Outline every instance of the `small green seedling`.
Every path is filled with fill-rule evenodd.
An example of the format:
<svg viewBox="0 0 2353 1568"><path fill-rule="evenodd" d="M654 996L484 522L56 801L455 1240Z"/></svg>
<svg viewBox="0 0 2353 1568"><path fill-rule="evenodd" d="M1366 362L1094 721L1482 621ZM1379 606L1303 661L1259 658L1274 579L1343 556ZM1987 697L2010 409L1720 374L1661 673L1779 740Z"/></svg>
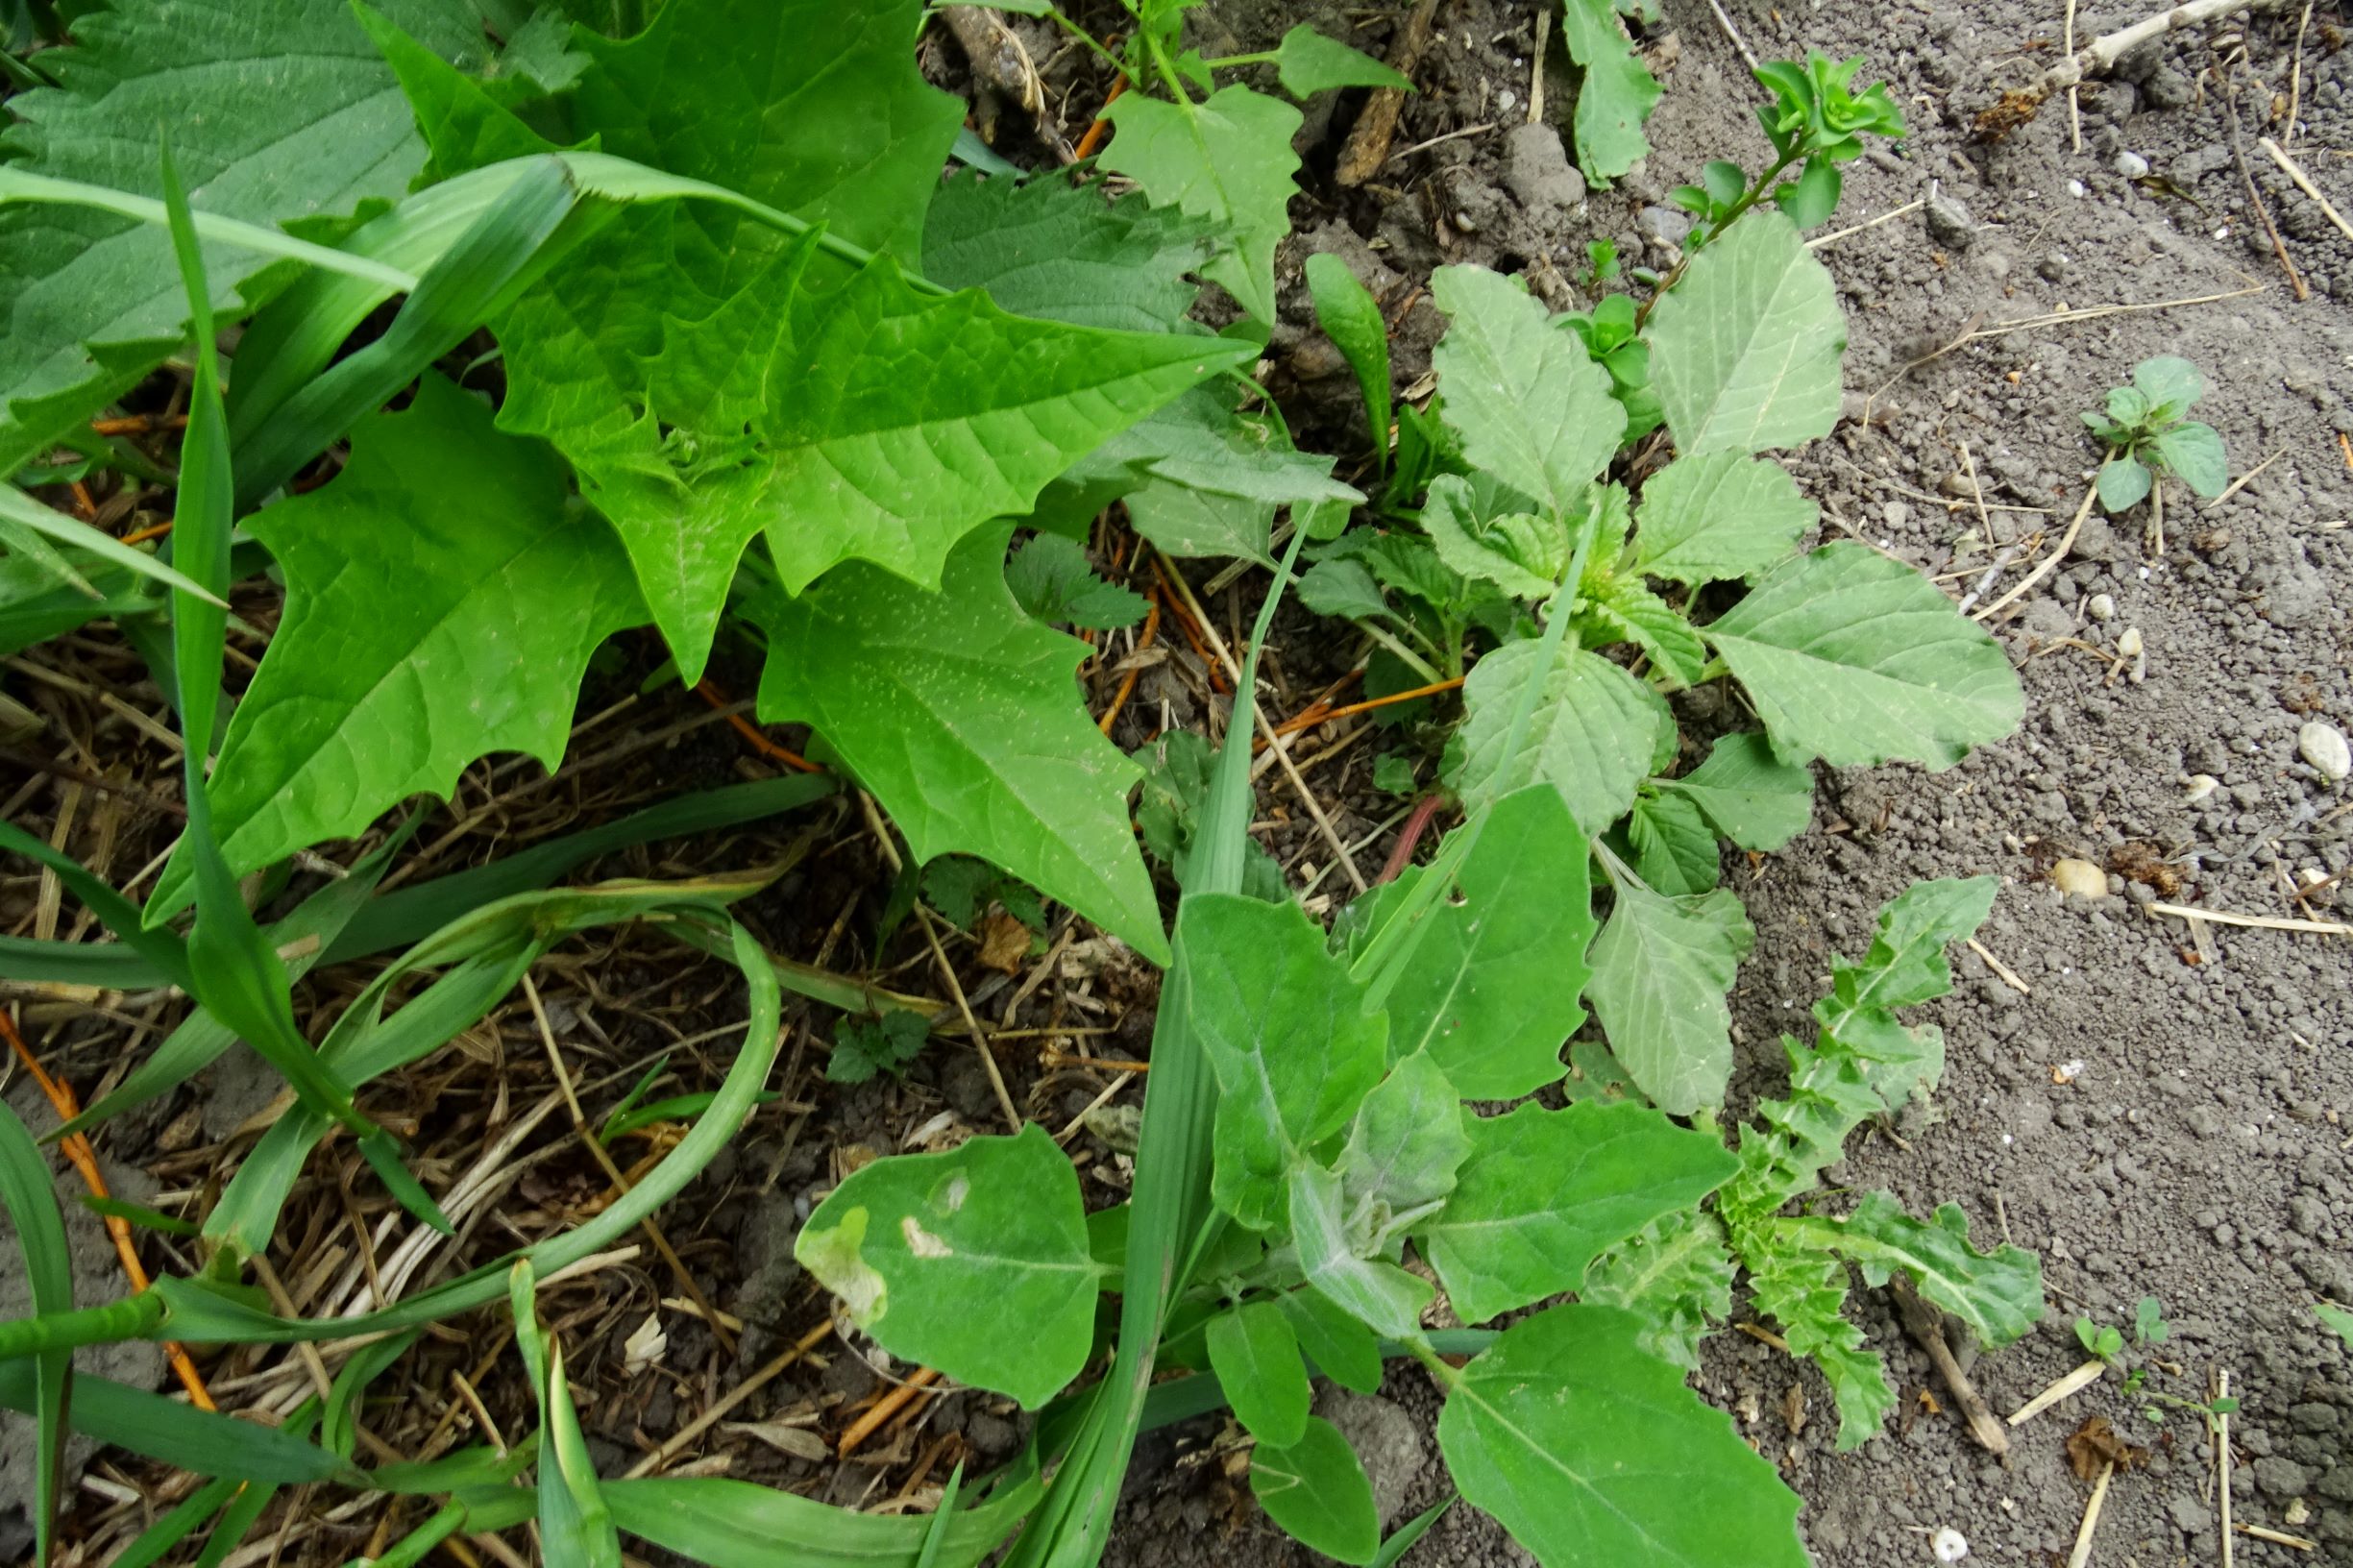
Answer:
<svg viewBox="0 0 2353 1568"><path fill-rule="evenodd" d="M2096 480L2098 497L2108 513L2120 513L2146 499L2151 502L2151 548L2163 550L2163 493L2158 479L2175 477L2204 499L2220 495L2229 478L2222 439L2210 426L2185 417L2203 393L2202 377L2194 365L2177 356L2166 355L2144 360L2134 368L2131 386L2111 389L2103 412L2086 410L2081 419L2109 452Z"/></svg>
<svg viewBox="0 0 2353 1568"><path fill-rule="evenodd" d="M1695 248L1719 233L1767 193L1801 230L1826 222L1838 204L1844 184L1838 166L1860 157L1868 135L1898 138L1906 132L1900 110L1880 83L1854 92L1851 84L1863 63L1860 56L1840 61L1811 50L1804 64L1774 61L1756 68L1755 77L1772 94L1775 102L1757 109L1760 123L1777 159L1753 183L1735 161L1718 159L1703 167L1701 184L1678 187L1669 198L1701 221L1689 243ZM1802 164L1797 179L1777 184L1785 171Z"/></svg>
<svg viewBox="0 0 2353 1568"><path fill-rule="evenodd" d="M2163 1425L2167 1407L2198 1412L2209 1421L2238 1410L2240 1401L2227 1396L2194 1402L2147 1385L2151 1368L2145 1364L2126 1368L2124 1332L2084 1316L2075 1320L2075 1334L2089 1355L2126 1373L2122 1387L2126 1396L2145 1399L2141 1414L2153 1425ZM2163 1316L2160 1299L2152 1295L2142 1297L2136 1306L2129 1340L2135 1350L2145 1351L2169 1339L2173 1331Z"/></svg>
<svg viewBox="0 0 2353 1568"><path fill-rule="evenodd" d="M2353 1349L2353 1312L2330 1303L2316 1303L2315 1311L2321 1320L2341 1337L2349 1349Z"/></svg>
<svg viewBox="0 0 2353 1568"><path fill-rule="evenodd" d="M875 1019L845 1019L837 1028L825 1076L829 1082L846 1085L866 1083L884 1070L898 1077L919 1053L927 1038L928 1026L921 1015L908 1010L891 1010Z"/></svg>

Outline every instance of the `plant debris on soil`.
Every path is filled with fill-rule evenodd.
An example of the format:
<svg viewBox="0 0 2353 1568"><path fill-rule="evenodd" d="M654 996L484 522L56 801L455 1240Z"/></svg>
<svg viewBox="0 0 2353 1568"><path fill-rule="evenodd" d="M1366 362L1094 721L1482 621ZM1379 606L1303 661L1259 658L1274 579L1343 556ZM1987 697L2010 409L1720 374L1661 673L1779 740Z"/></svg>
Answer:
<svg viewBox="0 0 2353 1568"><path fill-rule="evenodd" d="M1666 193L1755 135L1743 46L1763 58L1861 55L1904 109L1910 135L1850 165L1838 231L1820 240L1851 331L1843 422L1789 464L1832 536L1861 540L1977 599L2026 684L2025 727L1954 768L1829 771L1812 833L1730 873L1760 938L1736 988L1734 1115L1783 1085L1780 1035L1799 1028L1835 952L1859 951L1875 910L1917 877L1998 874L2006 888L1933 1017L1950 1048L1945 1087L1862 1140L1831 1182L1966 1209L1978 1232L2038 1252L2053 1310L2026 1340L1962 1369L2003 1415L2082 1361L2072 1320L2129 1321L2139 1297L2160 1296L2173 1334L2149 1360L2148 1385L2197 1402L2230 1373L2229 1464L2199 1419L2098 1379L1987 1453L1883 1291L1858 1299L1904 1398L1888 1431L1841 1457L1816 1374L1756 1335L1713 1335L1696 1384L1806 1500L1800 1524L1818 1562L1864 1568L1923 1562L1948 1528L1984 1563L2063 1563L2107 1463L2096 1562L2353 1562L2353 1365L2311 1301L2353 1302L2353 939L2200 920L2198 911L2330 924L2353 919L2353 795L2298 750L2309 721L2353 729L2353 239L2256 140L2268 136L2341 208L2353 207L2353 23L2341 4L2275 7L2160 37L2075 92L2032 98L2071 15L2079 39L2141 18L2147 8L2004 0L1672 1L1639 38L1665 86L1647 159L1611 188L1587 188L1556 126L1576 86L1557 41L1536 59L1540 0L1439 0L1434 9L1213 0L1193 16L1207 55L1262 49L1302 19L1383 56L1420 12L1430 30L1385 159L1359 183L1335 178L1368 93L1327 94L1310 109L1267 381L1306 449L1363 451L1361 401L1306 298L1304 257L1341 255L1389 313L1400 388L1424 376L1443 323L1423 286L1434 266L1471 260L1519 274L1556 309L1575 306L1590 240L1664 268L1690 226ZM1122 1197L1160 976L1126 947L1063 913L1038 930L992 894L962 929L920 913L874 943L897 876L894 844L857 805L837 801L766 824L606 855L574 875L674 877L782 867L736 914L773 953L858 978L932 1019L922 1053L831 1075L832 1011L790 1007L784 1065L744 1134L634 1240L541 1291L600 1474L724 1474L872 1510L928 1509L959 1461L975 1474L1017 1450L1026 1418L996 1395L919 1384L859 1353L790 1250L815 1197L878 1155L948 1146L1017 1113L1059 1137L1096 1207ZM527 1135L717 1085L742 1014L731 968L628 927L563 945L480 1026L370 1096L435 1189L495 1164L496 1188L446 1240L378 1250L399 1215L347 1139L309 1162L261 1276L283 1311L361 1311L388 1271L443 1279L595 1213L680 1132L659 1119L611 1141L608 1172L576 1141ZM565 767L480 763L420 833L404 880L455 870L695 786L782 774L799 732L738 733L756 671L718 661L703 697L646 682L663 651L625 637L593 674ZM35 724L0 752L0 813L125 885L178 834L160 695L128 646L92 632L6 661ZM2096 459L2075 415L2158 353L2194 360L2242 486L2168 523L2165 552L2096 510L2022 597L2006 594L2060 544ZM1105 1560L1137 1568L1308 1562L1251 1500L1222 1414L1146 1437ZM172 1213L217 1187L282 1100L275 1072L239 1048L197 1082L106 1125L98 1161L115 1196ZM411 1461L533 1424L533 1399L494 1311L429 1330L361 1412L362 1452ZM1259 589L1194 574L1207 624L1105 636L1083 679L1125 748L1224 714L1231 688L1213 643L1237 649ZM1042 92L984 81L937 35L926 66L982 98L1001 152L1041 163L1084 137L1110 86L1102 62L1011 15ZM13 993L27 1048L90 1101L180 1017L176 995ZM1363 1456L1386 1528L1448 1496L1427 1384L1401 1373L1377 1396L1325 1390L1316 1404ZM1364 873L1387 858L1410 801L1374 786L1383 714L1304 724L1289 746L1336 837ZM70 1560L102 1562L197 1482L76 1443ZM234 1565L371 1556L422 1517L290 1489ZM202 1377L221 1407L279 1418L314 1395L351 1345L208 1351ZM1346 898L1350 877L1310 810L1270 772L1256 835L1317 912ZM1265 711L1277 720L1353 700L1311 617L1285 612L1268 656ZM1529 1561L1490 1520L1458 1507L1405 1559L1461 1568ZM50 877L0 879L0 919L12 933L74 938L91 924ZM28 1550L32 1424L0 1419L0 1556ZM120 1265L66 1173L82 1301L121 1293ZM82 1371L152 1387L173 1376L153 1344L85 1353ZM331 1017L364 981L333 970L297 992L310 1015ZM1677 697L1689 724L1727 723L1722 684ZM126 529L160 496L130 485L98 499ZM0 1267L0 1318L30 1310L22 1270ZM2105 873L2097 894L2052 885L2061 859ZM1107 557L1140 591L1155 569L1113 539ZM166 1235L148 1243L175 1270L195 1262ZM20 1075L8 1098L30 1116L42 1092ZM273 604L239 597L238 613L266 630Z"/></svg>

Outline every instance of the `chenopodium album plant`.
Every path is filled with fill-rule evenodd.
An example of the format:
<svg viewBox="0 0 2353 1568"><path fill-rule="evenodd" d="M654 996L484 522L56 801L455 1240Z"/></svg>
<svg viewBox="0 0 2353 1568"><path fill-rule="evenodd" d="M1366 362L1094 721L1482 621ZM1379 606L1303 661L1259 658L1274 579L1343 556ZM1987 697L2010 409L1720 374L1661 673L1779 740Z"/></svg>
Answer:
<svg viewBox="0 0 2353 1568"><path fill-rule="evenodd" d="M330 1482L445 1500L384 1561L534 1516L551 1561L614 1563L622 1530L701 1561L970 1563L1081 1566L1100 1556L1136 1433L1205 1397L1160 1372L1206 1366L1257 1439L1252 1487L1301 1539L1353 1562L1383 1552L1361 1470L1307 1404L1308 1366L1368 1388L1388 1355L1420 1359L1449 1393L1440 1439L1462 1490L1552 1563L1798 1561L1793 1499L1680 1378L1739 1262L1792 1343L1830 1372L1853 1441L1885 1409L1875 1362L1837 1311L1851 1260L1875 1283L1899 1270L1998 1344L2039 1305L2032 1261L1870 1198L1845 1217L1788 1213L1855 1123L1934 1081L1938 1044L1892 1014L1943 989L1942 945L1974 926L1991 887L1935 884L1892 905L1869 955L1838 970L1786 1099L1731 1153L1711 1129L1731 1061L1724 992L1751 936L1736 897L1714 887L1717 836L1770 849L1806 821L1809 761L1949 763L2016 723L2018 689L1998 649L1911 570L1852 544L1796 553L1813 513L1764 453L1823 434L1837 413L1840 326L1828 281L1780 211L1735 212L1646 306L1552 320L1508 279L1448 268L1438 409L1390 411L1379 316L1324 267L1315 292L1363 377L1387 482L1373 522L1233 373L1263 337L1295 113L1215 74L1269 62L1291 90L1385 79L1362 56L1296 32L1268 56L1204 61L1179 48L1181 4L1141 9L1117 124L1114 157L1143 199L1048 181L939 179L961 110L914 68L919 6L674 0L629 38L521 13L492 50L474 7L435 0L342 10L263 0L228 35L146 0L87 17L23 95L0 186L0 291L20 327L0 351L0 463L36 484L58 447L140 471L85 422L177 355L193 367L170 565L8 492L0 640L12 649L106 616L147 656L182 718L189 830L145 912L28 833L0 843L51 868L119 937L121 952L11 942L12 975L181 987L203 1007L76 1127L179 1086L242 1036L298 1094L203 1219L208 1266L106 1306L75 1308L37 1147L0 1117L0 1192L30 1240L36 1316L0 1327L0 1398L40 1413L42 1475L55 1478L76 1344L124 1337L271 1342L382 1334L283 1432L261 1432L90 1378L72 1386L72 1418L94 1434L219 1477L140 1543L151 1556L207 1525L224 1556L285 1482ZM972 1504L955 1482L932 1520L867 1518L733 1481L598 1478L533 1290L679 1193L755 1107L777 1052L777 981L855 1010L857 990L770 959L723 909L757 880L538 892L590 854L789 809L834 787L797 779L680 801L444 882L376 895L414 820L266 931L246 912L235 879L367 825L496 748L557 760L590 651L650 624L691 681L724 637L763 653L762 717L805 721L926 861L977 855L1169 962L1129 1204L1089 1217L1069 1165L1039 1129L862 1169L813 1216L797 1251L886 1348L1039 1408L1097 1359L1097 1295L1119 1294L1107 1367ZM1291 902L1244 897L1249 756L1228 744L1191 821L1172 943L1129 831L1126 765L1076 701L1077 645L1038 623L1131 614L1052 547L1007 576L1008 518L1066 534L1116 496L1160 549L1276 565L1240 691L1299 551L1316 542L1311 588L1397 656L1471 672L1448 773L1464 823L1328 939ZM743 969L747 1041L686 1139L622 1201L572 1231L361 1317L282 1318L241 1285L314 1149L340 1127L420 1221L448 1229L493 1189L427 1190L353 1095L483 1017L555 942L616 920L651 920ZM543 1427L511 1449L360 1472L353 1407L425 1323L509 1300ZM234 713L219 722L228 595L274 562L286 610ZM1763 721L1686 772L1666 692L1729 675ZM288 1001L301 968L404 948L312 1047ZM1469 1110L1556 1084L1588 1000L1609 1040L1565 1109ZM1641 419L1663 422L1679 456L1632 490L1605 478ZM1425 1330L1434 1287L1402 1265L1410 1247L1466 1324L1580 1293L1500 1333ZM496 406L437 368L485 325L499 345ZM1246 311L1230 338L1189 326L1199 273ZM177 139L152 161L117 121L133 96ZM287 482L348 435L341 471L299 496ZM250 318L221 382L213 312Z"/></svg>

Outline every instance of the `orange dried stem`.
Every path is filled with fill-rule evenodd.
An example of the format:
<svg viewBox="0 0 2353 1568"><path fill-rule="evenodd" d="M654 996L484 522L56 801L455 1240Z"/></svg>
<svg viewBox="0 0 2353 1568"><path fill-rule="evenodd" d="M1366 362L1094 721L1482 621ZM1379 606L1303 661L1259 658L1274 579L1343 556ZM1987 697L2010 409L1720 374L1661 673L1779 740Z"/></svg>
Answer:
<svg viewBox="0 0 2353 1568"><path fill-rule="evenodd" d="M189 421L184 414L159 416L141 414L94 420L89 428L94 435L109 436L145 433L156 430L184 430Z"/></svg>
<svg viewBox="0 0 2353 1568"><path fill-rule="evenodd" d="M845 1433L837 1449L838 1458L846 1458L927 1386L938 1380L939 1374L936 1369L925 1367L918 1370L903 1383L895 1386L857 1419Z"/></svg>
<svg viewBox="0 0 2353 1568"><path fill-rule="evenodd" d="M798 772L818 772L823 771L800 755L772 741L740 714L727 714L726 722L744 740L764 757ZM726 708L731 700L708 676L695 687L697 695L715 710Z"/></svg>
<svg viewBox="0 0 2353 1568"><path fill-rule="evenodd" d="M169 534L174 526L172 521L168 520L141 529L124 537L122 542L127 545L134 545L145 542Z"/></svg>
<svg viewBox="0 0 2353 1568"><path fill-rule="evenodd" d="M1113 700L1099 721L1099 728L1106 737L1110 735L1116 719L1136 688L1141 672L1141 666L1127 671ZM1153 646L1157 636L1162 613L1162 598L1156 590L1150 597L1150 605L1143 630L1139 639L1135 651L1140 654Z"/></svg>
<svg viewBox="0 0 2353 1568"><path fill-rule="evenodd" d="M0 1009L0 1033L61 1118L70 1121L79 1112L78 1100L70 1087L49 1075L30 1050L6 1011ZM61 1149L94 1197L105 1198L111 1195L86 1136L77 1134L61 1140ZM137 1256L129 1222L112 1214L102 1218L125 1272L135 1291L148 1289L152 1282ZM195 1407L208 1410L216 1409L203 1381L183 1346L167 1340L161 1347Z"/></svg>
<svg viewBox="0 0 2353 1568"><path fill-rule="evenodd" d="M1093 156L1108 134L1111 122L1099 112L1075 147L1075 158L1080 160ZM1115 79L1106 97L1103 108L1107 110L1125 91L1128 85L1127 78L1122 75Z"/></svg>
<svg viewBox="0 0 2353 1568"><path fill-rule="evenodd" d="M1187 642L1205 668L1213 690L1223 693L1232 691L1231 684L1223 674L1220 662L1211 652L1198 625L1183 599L1168 583L1165 571L1155 559L1154 571L1161 583L1169 612L1176 622Z"/></svg>
<svg viewBox="0 0 2353 1568"><path fill-rule="evenodd" d="M1456 689L1463 685L1463 676L1450 679L1336 708L1325 709L1319 703L1276 726L1276 734L1284 736L1329 722Z"/></svg>

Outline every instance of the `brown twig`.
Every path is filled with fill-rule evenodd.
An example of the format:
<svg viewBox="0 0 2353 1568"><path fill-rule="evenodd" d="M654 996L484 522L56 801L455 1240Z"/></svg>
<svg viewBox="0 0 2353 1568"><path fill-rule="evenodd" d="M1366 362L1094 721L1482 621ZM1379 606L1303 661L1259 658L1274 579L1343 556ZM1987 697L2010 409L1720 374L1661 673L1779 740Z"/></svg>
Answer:
<svg viewBox="0 0 2353 1568"><path fill-rule="evenodd" d="M2218 96L2225 110L2233 158L2254 209L2290 282L2296 300L2300 303L2310 300L2310 289L2292 261L2252 174L2244 150L2242 128L2234 98L2224 73L2218 64L2216 69Z"/></svg>
<svg viewBox="0 0 2353 1568"><path fill-rule="evenodd" d="M1927 1353L1964 1414L1973 1437L1986 1450L1998 1456L2009 1452L2007 1432L1959 1365L1946 1340L1941 1311L1923 1301L1905 1277L1897 1272L1889 1281L1904 1327Z"/></svg>
<svg viewBox="0 0 2353 1568"><path fill-rule="evenodd" d="M1110 735L1116 720L1135 690L1142 670L1141 664L1136 664L1127 670L1112 701L1098 722L1098 727L1106 737ZM1163 610L1161 594L1155 589L1149 595L1149 608L1146 621L1130 659L1153 647L1157 637Z"/></svg>
<svg viewBox="0 0 2353 1568"><path fill-rule="evenodd" d="M894 1386L857 1418L845 1433L837 1448L837 1457L846 1458L876 1431L941 1376L936 1369L924 1367L919 1369L903 1382Z"/></svg>
<svg viewBox="0 0 2353 1568"><path fill-rule="evenodd" d="M1344 187L1360 186L1372 178L1387 161L1406 98L1406 90L1386 86L1373 90L1354 126L1337 160L1334 179ZM1388 63L1402 75L1411 78L1432 39L1437 0L1419 0L1390 52Z"/></svg>
<svg viewBox="0 0 2353 1568"><path fill-rule="evenodd" d="M1418 843L1445 800L1443 793L1434 791L1417 801L1405 823L1386 862L1375 881L1376 886L1391 882L1409 865Z"/></svg>

